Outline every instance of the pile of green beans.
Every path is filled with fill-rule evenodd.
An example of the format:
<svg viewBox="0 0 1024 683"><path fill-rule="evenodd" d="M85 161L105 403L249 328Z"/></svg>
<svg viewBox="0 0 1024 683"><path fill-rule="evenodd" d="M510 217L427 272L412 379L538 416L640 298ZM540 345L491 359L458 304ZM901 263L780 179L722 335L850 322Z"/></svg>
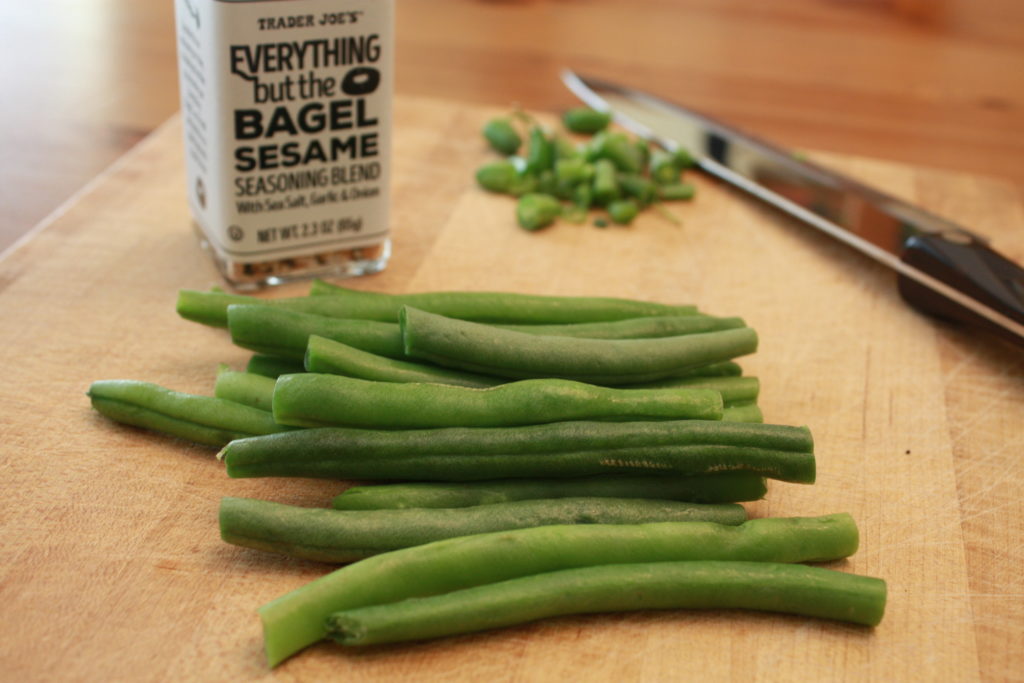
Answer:
<svg viewBox="0 0 1024 683"><path fill-rule="evenodd" d="M677 223L678 219L661 206L662 201L691 199L695 193L694 185L682 181L682 171L695 165L693 158L683 148L672 152L651 148L646 141L608 128L611 118L607 113L583 107L567 111L561 120L568 134L589 136L584 143L574 144L566 134L547 130L531 117L523 113L491 119L483 127L483 135L489 146L504 158L483 165L476 172L477 183L485 190L517 196L516 215L519 226L529 231L542 229L561 219L579 223L586 221L592 208L603 208L605 213L594 218L594 224L602 228L610 222L626 226L646 207L655 206L667 219Z"/></svg>
<svg viewBox="0 0 1024 683"><path fill-rule="evenodd" d="M875 626L885 610L884 581L789 563L837 560L857 550L857 530L849 516L748 520L740 502L763 498L767 479L812 484L817 476L813 441L807 428L762 423L758 378L744 376L735 358L755 351L758 337L739 317L712 317L691 306L597 297L550 297L491 292L432 292L405 295L371 294L316 281L309 296L275 300L216 292L182 291L177 307L183 318L227 329L235 345L255 351L244 372L220 366L212 396L184 394L141 381L94 381L88 392L95 410L115 420L216 447L230 477L304 477L365 481L338 494L328 507L309 508L226 496L219 507L222 539L246 548L348 565L260 608L270 666L323 638L359 645L438 637L558 615L660 608L733 608L775 611ZM605 139L593 190L605 192L609 164L637 164L637 148ZM513 145L507 129L494 125L486 133L495 145ZM566 119L584 130L601 120L581 111ZM525 163L542 172L550 157L534 149ZM652 161L651 176L671 180L675 175ZM543 133L532 129L528 144L539 146Z"/></svg>

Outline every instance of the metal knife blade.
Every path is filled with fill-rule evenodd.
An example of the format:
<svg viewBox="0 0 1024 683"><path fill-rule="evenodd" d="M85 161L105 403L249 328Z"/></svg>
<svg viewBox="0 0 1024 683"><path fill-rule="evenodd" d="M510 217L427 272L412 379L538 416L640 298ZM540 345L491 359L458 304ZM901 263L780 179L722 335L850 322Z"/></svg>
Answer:
<svg viewBox="0 0 1024 683"><path fill-rule="evenodd" d="M611 113L619 125L667 149L684 148L694 157L699 167L843 242L897 272L900 295L915 308L938 317L981 327L1024 347L1024 269L992 249L985 238L947 220L818 165L701 114L649 94L566 70L561 77L568 88L590 107Z"/></svg>

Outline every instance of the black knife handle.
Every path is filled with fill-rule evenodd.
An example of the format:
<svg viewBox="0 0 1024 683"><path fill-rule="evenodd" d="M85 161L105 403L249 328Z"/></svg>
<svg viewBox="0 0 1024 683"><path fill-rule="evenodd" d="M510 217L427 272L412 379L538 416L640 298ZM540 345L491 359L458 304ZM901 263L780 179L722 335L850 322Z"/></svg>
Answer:
<svg viewBox="0 0 1024 683"><path fill-rule="evenodd" d="M916 235L908 239L901 257L902 261L987 306L1020 325L1024 325L1024 269L979 241L956 235L948 238L939 233ZM965 306L948 298L911 278L901 274L898 280L899 291L904 299L915 308L938 317L983 328L1019 345L1024 346L1024 335L1015 330L996 323Z"/></svg>

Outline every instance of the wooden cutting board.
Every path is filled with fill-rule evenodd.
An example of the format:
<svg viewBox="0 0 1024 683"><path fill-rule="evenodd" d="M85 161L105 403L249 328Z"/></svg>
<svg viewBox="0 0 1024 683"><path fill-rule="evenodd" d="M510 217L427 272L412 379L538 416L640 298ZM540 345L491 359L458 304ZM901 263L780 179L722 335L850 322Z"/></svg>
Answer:
<svg viewBox="0 0 1024 683"><path fill-rule="evenodd" d="M1024 479L1024 354L1000 343L946 327L915 314L898 299L891 274L842 246L706 178L696 177L698 198L674 209L684 222L677 227L649 211L628 228L564 224L531 235L514 226L512 200L477 190L471 174L489 155L475 133L492 110L408 97L397 101L393 217L394 257L386 273L350 282L353 287L392 292L465 288L636 297L667 302L695 302L711 313L742 316L761 333L761 349L742 363L763 385L762 405L767 421L812 427L820 471L815 486L773 483L765 500L748 506L753 517L851 512L861 528L861 551L836 568L885 578L891 591L886 618L876 630L756 613L670 612L564 618L483 634L352 653L323 643L270 672L264 667L256 607L327 572L328 567L228 546L217 535L217 506L224 495L257 497L321 506L344 485L323 481L230 480L211 450L114 424L92 412L84 392L93 379L133 377L196 393L211 393L217 363L242 367L249 354L231 346L224 332L182 321L173 310L177 290L221 284L192 232L185 202L179 120L172 120L71 202L42 229L0 261L0 329L3 499L0 503L0 664L8 680L234 680L254 678L378 680L718 680L727 679L1004 680L1024 671L1024 512L1020 494ZM1024 217L1018 197L1007 186L979 178L822 154L819 159L986 233L1011 257L1024 261ZM273 291L274 296L303 293L304 284Z"/></svg>

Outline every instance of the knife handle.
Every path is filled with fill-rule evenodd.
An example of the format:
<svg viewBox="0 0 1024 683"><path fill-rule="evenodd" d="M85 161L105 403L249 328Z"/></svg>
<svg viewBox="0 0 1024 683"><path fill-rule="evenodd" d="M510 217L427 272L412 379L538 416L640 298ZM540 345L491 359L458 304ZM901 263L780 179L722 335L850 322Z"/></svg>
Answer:
<svg viewBox="0 0 1024 683"><path fill-rule="evenodd" d="M898 281L900 294L909 304L922 311L942 318L983 328L1019 345L1024 345L1024 269L979 241L958 236L948 238L939 233L914 235L908 239L901 257L903 262L961 292L1009 319L1009 324L1001 324L943 295L907 276L900 274Z"/></svg>

